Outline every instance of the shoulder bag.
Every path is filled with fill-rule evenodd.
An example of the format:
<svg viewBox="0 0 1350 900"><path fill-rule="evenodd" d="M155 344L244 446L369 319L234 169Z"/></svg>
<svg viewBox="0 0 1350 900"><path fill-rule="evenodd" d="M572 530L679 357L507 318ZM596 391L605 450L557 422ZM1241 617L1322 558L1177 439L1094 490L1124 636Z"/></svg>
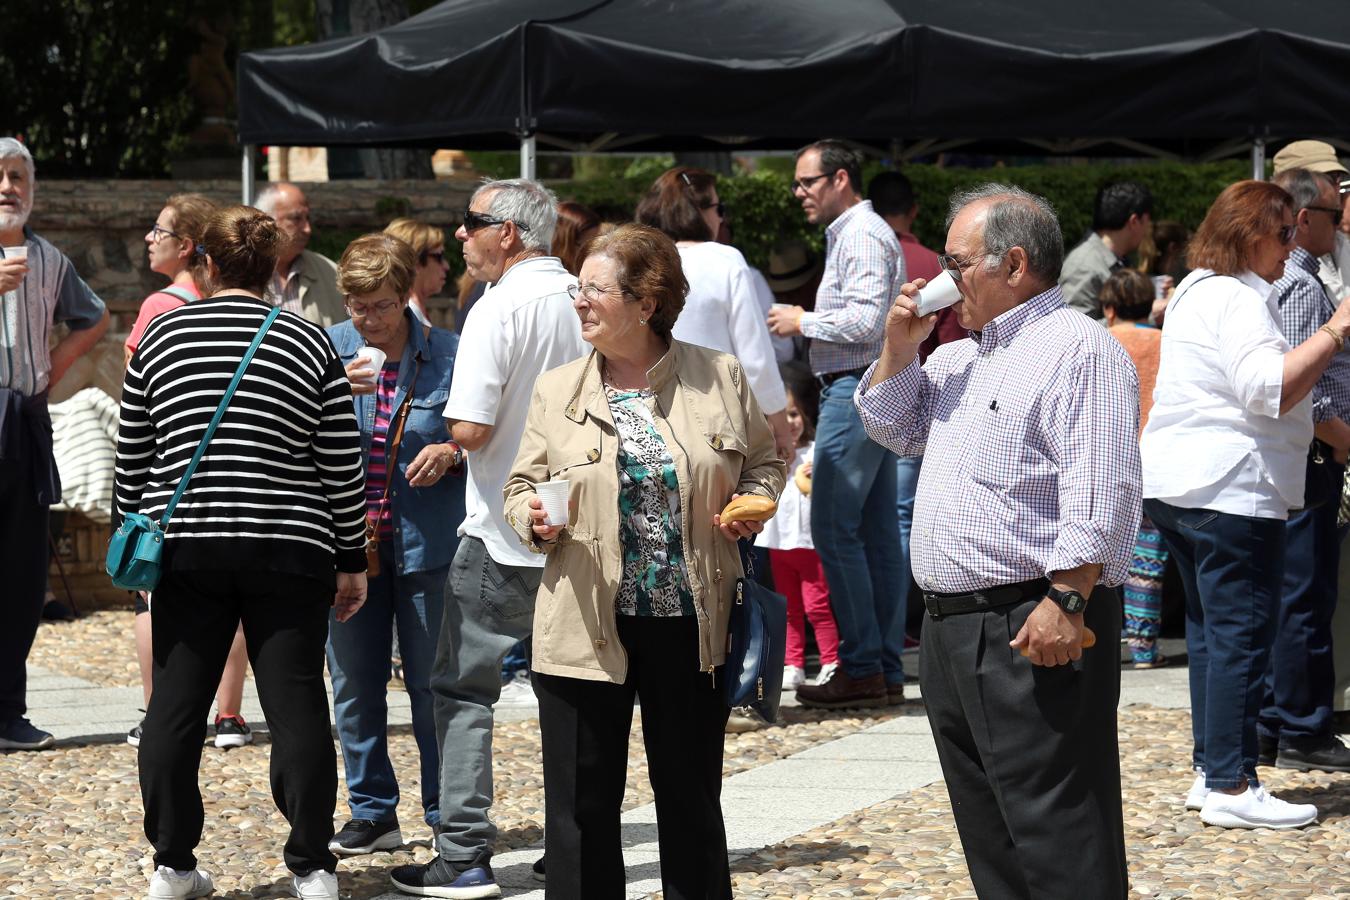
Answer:
<svg viewBox="0 0 1350 900"><path fill-rule="evenodd" d="M749 707L771 724L777 720L782 685L787 625L787 602L784 596L766 588L754 580L752 560L745 575L737 579L728 629L728 646L724 672L725 699L729 707Z"/></svg>
<svg viewBox="0 0 1350 900"><path fill-rule="evenodd" d="M200 461L209 443L264 336L281 311L277 306L267 316L243 357L169 503L158 521L140 513L127 513L109 541L104 568L116 587L134 591L152 591L156 586L161 576L161 563L165 533L171 517Z"/></svg>

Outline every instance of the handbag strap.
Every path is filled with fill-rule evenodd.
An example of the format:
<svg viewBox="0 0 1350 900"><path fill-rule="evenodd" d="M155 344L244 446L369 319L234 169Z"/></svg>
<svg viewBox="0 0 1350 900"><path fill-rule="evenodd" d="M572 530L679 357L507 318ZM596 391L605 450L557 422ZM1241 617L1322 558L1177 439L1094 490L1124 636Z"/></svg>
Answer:
<svg viewBox="0 0 1350 900"><path fill-rule="evenodd" d="M185 303L191 303L198 299L197 296L186 290L175 285L171 285L160 290L159 293L167 294L181 300Z"/></svg>
<svg viewBox="0 0 1350 900"><path fill-rule="evenodd" d="M194 454L160 520L161 529L166 530L171 516L185 491L190 480L202 458L209 442L222 419L231 400L266 333L280 313L280 307L273 307L256 334L244 355L209 424Z"/></svg>
<svg viewBox="0 0 1350 900"><path fill-rule="evenodd" d="M421 357L415 357L415 366L413 379L396 415L387 453L385 469L386 473L384 490L379 502L379 507L381 511L389 496L394 472L396 471L398 453L400 446L420 370ZM369 541L378 542L378 525L372 521L367 513L367 537Z"/></svg>

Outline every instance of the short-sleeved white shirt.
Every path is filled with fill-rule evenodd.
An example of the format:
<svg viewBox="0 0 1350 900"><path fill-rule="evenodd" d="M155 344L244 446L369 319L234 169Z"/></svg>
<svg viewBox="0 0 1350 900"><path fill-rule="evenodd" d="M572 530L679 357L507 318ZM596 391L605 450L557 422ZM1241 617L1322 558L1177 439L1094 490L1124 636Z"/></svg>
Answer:
<svg viewBox="0 0 1350 900"><path fill-rule="evenodd" d="M537 376L582 356L586 349L568 290L577 281L556 257L534 257L512 265L497 283L490 286L470 310L463 327L445 417L494 427L490 438L482 448L467 455L466 517L458 532L481 539L494 561L501 565L541 567L545 557L528 551L505 521L502 491L519 448Z"/></svg>

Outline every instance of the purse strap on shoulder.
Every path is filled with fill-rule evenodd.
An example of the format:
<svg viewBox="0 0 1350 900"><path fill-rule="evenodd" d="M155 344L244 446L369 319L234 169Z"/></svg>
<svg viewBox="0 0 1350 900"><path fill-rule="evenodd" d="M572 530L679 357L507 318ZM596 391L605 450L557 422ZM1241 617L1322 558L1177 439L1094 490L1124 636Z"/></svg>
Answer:
<svg viewBox="0 0 1350 900"><path fill-rule="evenodd" d="M192 476L195 472L215 431L223 418L231 400L265 335L281 311L279 307L274 307L265 319L244 355L211 420L194 454L162 516L159 523L162 530L166 530L172 514L182 497Z"/></svg>

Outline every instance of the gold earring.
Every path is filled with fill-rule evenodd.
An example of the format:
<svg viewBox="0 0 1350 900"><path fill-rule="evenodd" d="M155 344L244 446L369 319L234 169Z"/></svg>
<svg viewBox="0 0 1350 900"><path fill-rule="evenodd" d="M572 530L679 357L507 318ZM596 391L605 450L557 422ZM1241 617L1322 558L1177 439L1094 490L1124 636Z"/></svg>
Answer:
<svg viewBox="0 0 1350 900"><path fill-rule="evenodd" d="M647 320L644 318L640 318L638 324L641 326L645 326Z"/></svg>

